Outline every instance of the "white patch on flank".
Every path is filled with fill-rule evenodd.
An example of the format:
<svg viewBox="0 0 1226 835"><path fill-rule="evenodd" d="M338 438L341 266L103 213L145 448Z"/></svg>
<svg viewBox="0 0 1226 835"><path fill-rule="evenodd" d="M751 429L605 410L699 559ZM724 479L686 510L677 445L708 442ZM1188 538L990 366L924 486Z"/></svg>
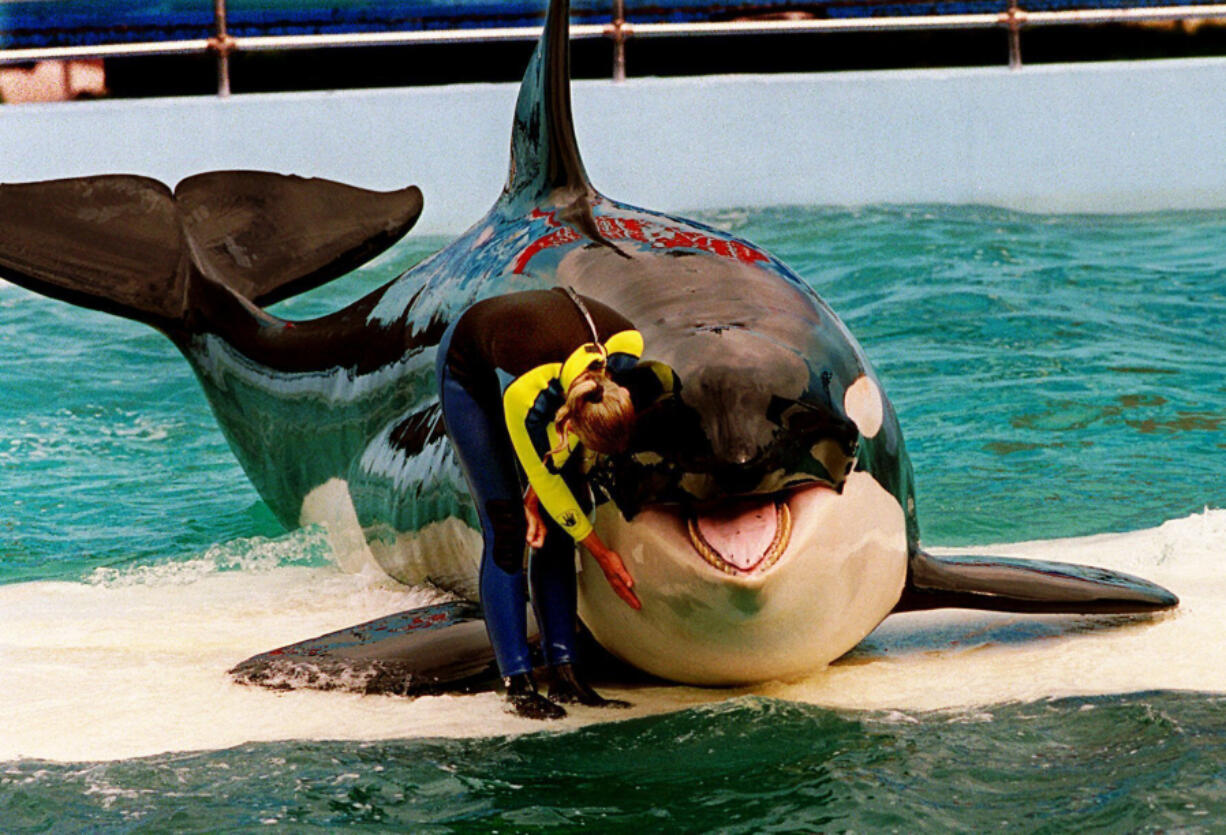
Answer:
<svg viewBox="0 0 1226 835"><path fill-rule="evenodd" d="M387 576L412 587L427 583L467 599L478 600L478 580L482 540L481 533L455 517L430 523L413 532L376 532L368 542L354 509L347 482L341 479L332 479L311 492L304 500L300 518L302 524L318 524L324 529L336 563L345 573Z"/></svg>
<svg viewBox="0 0 1226 835"><path fill-rule="evenodd" d="M375 536L368 544L377 563L389 574L402 582L412 585L430 584L470 600L479 600L479 576L482 545L482 534L454 516L425 525L418 531L390 535L386 540Z"/></svg>
<svg viewBox="0 0 1226 835"><path fill-rule="evenodd" d="M844 410L847 415L856 425L863 437L872 438L879 432L883 422L884 408L880 390L876 383L866 375L861 375L846 391L844 399Z"/></svg>
<svg viewBox="0 0 1226 835"><path fill-rule="evenodd" d="M452 517L430 523L415 531L401 532L390 530L368 532L368 546L375 561L392 577L409 584L430 583L471 600L478 599L478 579L482 540L481 533L459 518ZM467 487L446 438L429 442L416 454L408 455L389 440L396 423L389 423L368 445L360 458L359 467L363 473L390 481L395 492L416 494L428 483L431 490L456 495L466 495Z"/></svg>

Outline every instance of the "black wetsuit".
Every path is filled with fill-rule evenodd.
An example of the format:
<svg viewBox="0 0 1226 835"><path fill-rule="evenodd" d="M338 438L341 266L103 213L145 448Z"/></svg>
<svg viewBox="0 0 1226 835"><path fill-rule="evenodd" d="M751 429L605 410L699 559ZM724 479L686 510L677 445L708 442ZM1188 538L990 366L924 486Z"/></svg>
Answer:
<svg viewBox="0 0 1226 835"><path fill-rule="evenodd" d="M518 292L481 301L468 308L447 331L440 345L437 367L444 422L466 476L479 515L484 539L479 586L486 622L502 676L512 676L532 670L527 640L523 564L526 534L521 471L536 490L545 511L546 543L532 554L527 572L547 663L553 665L573 663L576 601L574 543L592 530L587 518L592 499L583 479L584 450L573 439L562 455L547 455L559 439L553 419L570 382L587 367L590 356L602 357L594 342L604 345L610 374L616 380L634 368L642 351L642 338L627 319L601 303L581 296L592 323L563 289Z"/></svg>

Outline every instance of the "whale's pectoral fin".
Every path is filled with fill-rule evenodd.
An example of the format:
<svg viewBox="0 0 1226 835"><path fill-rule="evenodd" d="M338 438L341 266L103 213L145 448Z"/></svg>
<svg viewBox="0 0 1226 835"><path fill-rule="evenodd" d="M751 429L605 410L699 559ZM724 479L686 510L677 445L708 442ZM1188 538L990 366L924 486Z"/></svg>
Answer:
<svg viewBox="0 0 1226 835"><path fill-rule="evenodd" d="M311 179L260 171L215 171L196 175L180 182L174 191L192 256L203 273L262 307L321 285L348 272L381 253L405 235L419 217L423 206L421 191L415 186L392 192L377 192L323 179Z"/></svg>
<svg viewBox="0 0 1226 835"><path fill-rule="evenodd" d="M250 657L229 671L238 683L258 685L274 689L298 689L345 690L370 694L411 695L477 689L492 685L497 679L493 652L477 603L455 602L405 611Z"/></svg>
<svg viewBox="0 0 1226 835"><path fill-rule="evenodd" d="M153 179L124 175L106 175L43 182L0 185L0 276L52 298L134 319L164 328L182 318L190 269L183 250L174 199L168 187Z"/></svg>
<svg viewBox="0 0 1226 835"><path fill-rule="evenodd" d="M984 556L934 556L918 550L910 557L907 583L895 612L944 608L961 608L1030 613L1074 613L1097 614L1149 612L1172 608L1178 604L1178 598L1168 590L1144 579L1105 569L1074 564Z"/></svg>

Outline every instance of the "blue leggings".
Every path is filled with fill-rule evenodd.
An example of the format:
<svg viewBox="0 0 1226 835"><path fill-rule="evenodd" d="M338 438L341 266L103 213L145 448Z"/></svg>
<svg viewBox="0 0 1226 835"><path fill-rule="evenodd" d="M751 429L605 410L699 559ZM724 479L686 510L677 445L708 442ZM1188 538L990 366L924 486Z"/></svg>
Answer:
<svg viewBox="0 0 1226 835"><path fill-rule="evenodd" d="M440 346L437 367L444 424L464 472L477 510L483 534L479 587L485 622L502 677L531 672L532 662L526 635L526 593L523 568L526 528L519 472L502 413L484 406L446 370L445 358L451 334L449 329ZM530 556L528 575L536 618L541 630L545 661L552 666L575 661L576 587L573 539L545 514L546 536L544 545ZM587 490L575 492L582 503Z"/></svg>

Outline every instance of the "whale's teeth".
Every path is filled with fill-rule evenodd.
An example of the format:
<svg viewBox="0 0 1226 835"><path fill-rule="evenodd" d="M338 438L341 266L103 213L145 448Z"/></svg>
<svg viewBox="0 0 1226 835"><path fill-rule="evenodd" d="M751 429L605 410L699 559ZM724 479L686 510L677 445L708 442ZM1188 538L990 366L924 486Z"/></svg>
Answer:
<svg viewBox="0 0 1226 835"><path fill-rule="evenodd" d="M748 569L741 569L731 564L721 556L719 552L708 543L702 535L697 519L693 516L687 517L687 528L692 546L699 555L710 565L731 576L746 575L766 570L776 563L789 544L792 525L790 509L786 501L776 503L776 515L777 521L775 534L762 559Z"/></svg>

